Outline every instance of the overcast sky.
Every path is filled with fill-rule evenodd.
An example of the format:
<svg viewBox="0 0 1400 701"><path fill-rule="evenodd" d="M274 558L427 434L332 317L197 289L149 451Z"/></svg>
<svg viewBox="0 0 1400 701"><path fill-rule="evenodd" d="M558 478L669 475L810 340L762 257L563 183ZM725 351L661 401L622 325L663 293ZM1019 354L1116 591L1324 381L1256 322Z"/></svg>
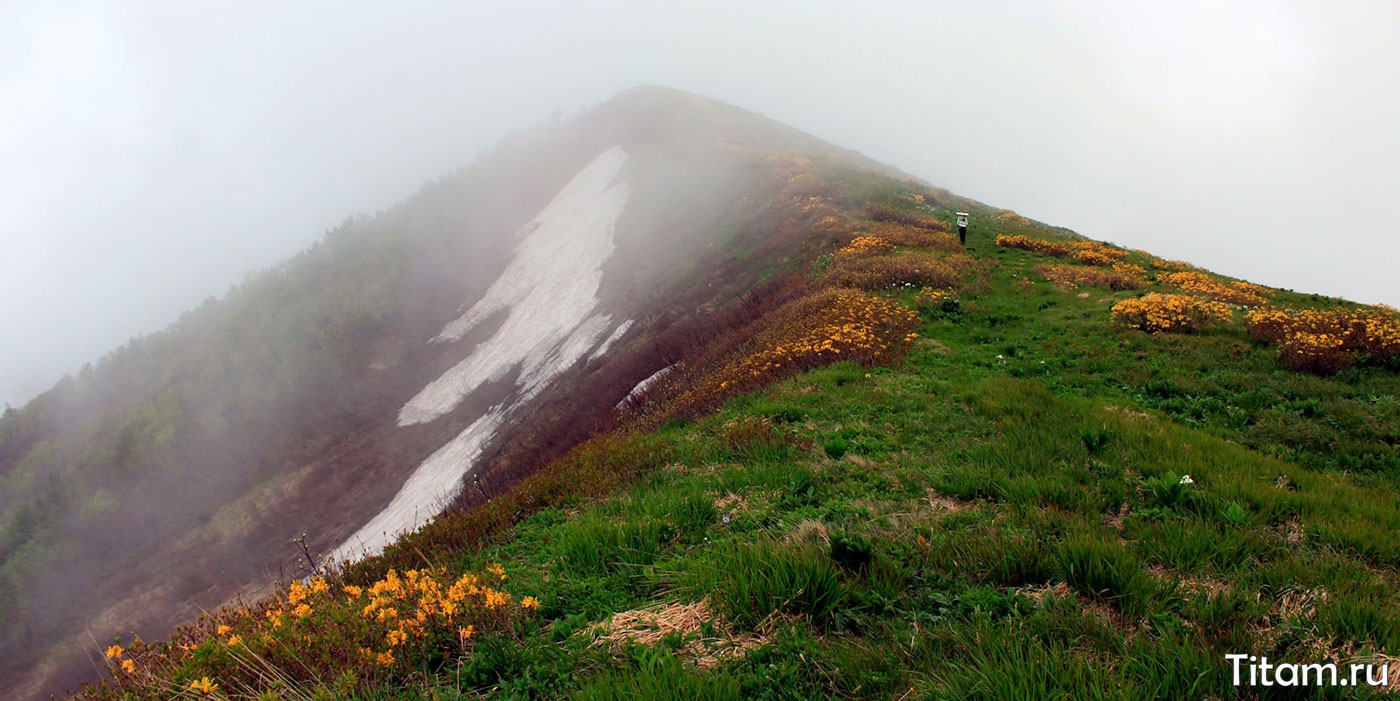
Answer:
<svg viewBox="0 0 1400 701"><path fill-rule="evenodd" d="M5 0L0 9L0 398L16 405L136 334L162 328L191 306L313 242L349 215L389 207L431 178L464 164L515 128L597 104L629 86L653 83L703 93L768 115L973 198L1081 232L1271 285L1400 305L1400 2L1267 1L882 3L818 2L328 2L241 0L237 2Z"/></svg>

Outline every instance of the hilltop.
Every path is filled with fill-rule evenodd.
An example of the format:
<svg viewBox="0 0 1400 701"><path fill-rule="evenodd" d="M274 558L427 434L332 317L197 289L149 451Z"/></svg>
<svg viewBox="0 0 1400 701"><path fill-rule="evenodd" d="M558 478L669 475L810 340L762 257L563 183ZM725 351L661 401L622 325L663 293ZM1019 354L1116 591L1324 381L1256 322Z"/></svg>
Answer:
<svg viewBox="0 0 1400 701"><path fill-rule="evenodd" d="M350 218L309 249L190 311L168 329L133 340L0 420L0 695L36 696L96 674L93 640L161 636L204 611L244 598L257 599L332 557L353 557L380 549L389 535L421 523L445 507L460 508L491 497L594 433L620 420L612 406L696 338L713 334L729 318L715 315L809 244L802 229L780 230L763 207L765 192L789 177L794 158L885 172L888 168L738 108L676 91L650 88L626 92L571 121L545 123L513 135L468 168L446 175L390 210ZM463 489L459 477L474 469L472 489Z"/></svg>
<svg viewBox="0 0 1400 701"><path fill-rule="evenodd" d="M515 169L565 143L571 154L505 224L522 241L454 243L496 252L471 286L439 291L454 277L406 276L434 292L392 335L365 331L377 354L358 361L395 381L352 378L345 402L372 418L315 455L343 470L371 464L364 452L425 460L495 411L500 425L450 510L369 556L223 607L157 642L103 641L106 682L87 697L434 698L531 696L601 698L1183 698L1263 696L1265 689L1232 689L1225 654L1248 653L1294 662L1393 660L1400 655L1400 391L1400 320L1395 311L1247 283L1099 241L952 194L728 106L664 90L632 92L557 132L551 149L519 154ZM587 189L602 201L630 187L589 313L607 313L586 349L535 394L527 372L495 378L443 402L417 400L443 378L476 372L467 346L424 342L463 331L472 347L484 347L513 311L530 308L527 294L494 287L551 218ZM578 313L543 357L558 360L589 316ZM950 232L956 211L973 214L966 248ZM411 249L435 258L450 231ZM362 507L363 520L339 525L342 539L378 511Z"/></svg>

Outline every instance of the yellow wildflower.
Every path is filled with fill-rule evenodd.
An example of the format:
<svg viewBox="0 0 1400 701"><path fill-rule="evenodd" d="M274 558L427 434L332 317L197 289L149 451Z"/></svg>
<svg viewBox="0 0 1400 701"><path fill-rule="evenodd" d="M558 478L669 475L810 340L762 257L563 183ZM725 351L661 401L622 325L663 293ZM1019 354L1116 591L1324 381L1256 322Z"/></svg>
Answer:
<svg viewBox="0 0 1400 701"><path fill-rule="evenodd" d="M107 659L111 659L119 657L124 654L124 649L119 645L113 645L108 648L107 649L105 654Z"/></svg>
<svg viewBox="0 0 1400 701"><path fill-rule="evenodd" d="M202 677L198 680L191 681L190 686L191 689L202 694L211 694L215 692L219 689L219 685L207 677Z"/></svg>

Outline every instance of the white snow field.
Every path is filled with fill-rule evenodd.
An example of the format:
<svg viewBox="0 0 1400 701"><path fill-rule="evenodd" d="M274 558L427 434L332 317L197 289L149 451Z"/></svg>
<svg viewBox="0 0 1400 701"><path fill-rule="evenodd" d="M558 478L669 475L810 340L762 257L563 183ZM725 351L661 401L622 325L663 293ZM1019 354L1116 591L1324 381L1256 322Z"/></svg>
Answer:
<svg viewBox="0 0 1400 701"><path fill-rule="evenodd" d="M388 506L328 556L328 562L337 563L352 561L366 555L379 553L400 534L415 530L433 518L457 495L462 477L479 456L503 419L499 406L491 409L454 439L428 457L413 473Z"/></svg>
<svg viewBox="0 0 1400 701"><path fill-rule="evenodd" d="M622 409L644 392L648 388L674 370L675 366L666 366L639 382L630 390L629 394L615 405L615 409Z"/></svg>
<svg viewBox="0 0 1400 701"><path fill-rule="evenodd" d="M602 266L612 253L615 227L631 192L627 184L611 184L628 158L620 146L604 152L574 178L534 220L517 233L525 238L517 245L515 257L483 297L462 316L448 324L433 341L455 341L491 315L507 309L507 318L493 336L479 345L474 352L421 391L401 409L398 420L400 426L429 422L452 411L478 385L505 377L512 369L519 368L518 386L527 400L592 349L612 318L606 314L593 314L600 301L596 295L602 280Z"/></svg>
<svg viewBox="0 0 1400 701"><path fill-rule="evenodd" d="M456 341L485 319L503 311L507 316L498 330L465 358L410 399L399 411L398 426L426 423L453 411L474 389L518 369L515 395L492 407L463 432L424 461L407 480L390 505L330 554L328 562L343 563L378 553L400 535L426 524L459 493L462 481L506 417L581 359L598 356L627 331L632 321L623 322L600 343L612 320L609 314L598 312L602 267L614 250L615 227L632 191L625 183L612 184L628 158L620 146L605 151L573 178L534 220L519 230L515 256L485 295L459 318L449 323L432 342Z"/></svg>
<svg viewBox="0 0 1400 701"><path fill-rule="evenodd" d="M589 356L589 360L593 360L603 356L611 347L614 343L626 334L633 324L634 320L629 319L618 325L611 335Z"/></svg>

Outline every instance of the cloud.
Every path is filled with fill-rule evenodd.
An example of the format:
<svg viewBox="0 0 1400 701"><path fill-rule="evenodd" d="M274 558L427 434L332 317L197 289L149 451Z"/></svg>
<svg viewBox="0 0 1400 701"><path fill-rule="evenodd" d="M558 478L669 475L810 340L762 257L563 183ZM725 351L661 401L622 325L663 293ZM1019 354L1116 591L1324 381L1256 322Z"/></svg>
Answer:
<svg viewBox="0 0 1400 701"><path fill-rule="evenodd" d="M698 3L289 3L261 0L219 5L140 1L7 3L0 13L0 323L8 332L0 356L0 401L18 403L133 335L161 328L188 307L307 245L350 214L388 207L431 178L464 164L514 128L591 106L634 84L655 83L708 94L774 117L966 195L1078 230L1272 285L1400 304L1400 287L1388 265L1400 252L1392 235L1400 151L1400 45L1390 39L1400 8L1389 2L1351 2L1341 9L1304 2L1048 3Z"/></svg>

